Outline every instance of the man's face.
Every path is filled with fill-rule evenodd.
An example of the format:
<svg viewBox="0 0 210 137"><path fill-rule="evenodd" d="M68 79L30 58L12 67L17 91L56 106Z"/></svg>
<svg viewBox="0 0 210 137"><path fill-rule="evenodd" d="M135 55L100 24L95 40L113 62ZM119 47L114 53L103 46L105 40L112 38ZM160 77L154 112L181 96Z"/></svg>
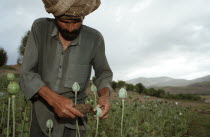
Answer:
<svg viewBox="0 0 210 137"><path fill-rule="evenodd" d="M58 29L58 30L63 38L66 40L71 41L75 39L79 34L82 26L82 21L80 20L66 20L62 19L62 20L55 19L55 23Z"/></svg>

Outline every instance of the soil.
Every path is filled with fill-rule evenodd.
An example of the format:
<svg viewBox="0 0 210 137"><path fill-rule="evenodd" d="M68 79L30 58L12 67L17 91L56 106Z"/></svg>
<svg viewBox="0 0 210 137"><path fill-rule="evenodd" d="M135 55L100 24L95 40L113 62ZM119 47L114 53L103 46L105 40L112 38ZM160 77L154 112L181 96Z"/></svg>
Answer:
<svg viewBox="0 0 210 137"><path fill-rule="evenodd" d="M8 75L6 74L9 72L11 72L15 74L19 74L20 72L21 65L7 65L9 66L15 69L15 70L1 69L0 70L0 76Z"/></svg>

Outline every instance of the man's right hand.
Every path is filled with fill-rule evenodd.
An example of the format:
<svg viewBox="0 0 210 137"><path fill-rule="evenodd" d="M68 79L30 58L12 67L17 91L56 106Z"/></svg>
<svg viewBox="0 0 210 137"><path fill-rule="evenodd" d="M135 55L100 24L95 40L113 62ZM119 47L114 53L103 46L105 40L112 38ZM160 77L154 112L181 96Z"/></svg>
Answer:
<svg viewBox="0 0 210 137"><path fill-rule="evenodd" d="M52 106L54 109L54 110L59 117L70 117L74 119L76 116L83 117L84 115L79 111L72 106L74 106L74 102L72 100L62 96L58 95L55 99L52 104Z"/></svg>
<svg viewBox="0 0 210 137"><path fill-rule="evenodd" d="M59 117L69 117L74 119L76 116L83 117L84 115L79 111L72 106L74 106L74 102L70 99L60 95L56 93L50 89L46 86L43 86L38 92L38 94L48 102L48 104L54 108L54 110Z"/></svg>

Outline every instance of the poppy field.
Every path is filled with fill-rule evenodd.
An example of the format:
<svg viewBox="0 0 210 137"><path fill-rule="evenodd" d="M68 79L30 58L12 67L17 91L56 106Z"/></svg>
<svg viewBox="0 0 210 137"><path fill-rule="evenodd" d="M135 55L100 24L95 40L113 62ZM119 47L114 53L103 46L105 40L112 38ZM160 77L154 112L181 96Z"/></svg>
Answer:
<svg viewBox="0 0 210 137"><path fill-rule="evenodd" d="M150 96L144 96L145 101L143 102L138 98L134 98L130 96L130 92L127 92L125 88L121 88L117 93L116 99L111 99L111 108L109 114L109 118L104 120L98 118L98 114L100 116L100 110L96 109L97 113L96 115L88 114L87 133L87 137L129 137L184 137L189 135L190 124L194 116L190 110L190 107L186 107L182 106L177 102L173 102L165 100L159 99L154 100L150 100ZM14 89L5 88L3 90L8 89L4 93L0 98L0 136L5 137L28 137L30 133L31 120L31 116L32 112L31 107L32 105L30 101L26 101L22 92L21 91L14 81L13 82L13 86L16 85L16 90L20 90L20 91L14 94L13 95ZM86 104L91 104L95 106L98 97L94 94L90 94L86 100ZM50 132L53 131L53 123L50 122L45 125L50 127ZM74 91L78 91L79 86L76 82L73 86ZM94 85L89 88L92 93L96 92L96 88ZM11 77L10 81L12 81L13 79ZM51 136L51 133L48 134Z"/></svg>

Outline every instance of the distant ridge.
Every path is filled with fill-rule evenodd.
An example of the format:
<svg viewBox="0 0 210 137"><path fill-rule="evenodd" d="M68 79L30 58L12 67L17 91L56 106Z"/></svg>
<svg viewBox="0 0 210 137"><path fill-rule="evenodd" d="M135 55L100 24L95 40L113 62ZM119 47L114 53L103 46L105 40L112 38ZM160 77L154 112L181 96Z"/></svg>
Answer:
<svg viewBox="0 0 210 137"><path fill-rule="evenodd" d="M195 83L187 86L179 87L161 87L161 89L163 89L167 92L171 93L172 94L180 94L178 93L187 94L195 94L206 95L210 95L210 81L203 81L205 82Z"/></svg>
<svg viewBox="0 0 210 137"><path fill-rule="evenodd" d="M125 82L133 84L142 83L144 86L149 87L162 87L171 86L175 87L186 86L192 84L206 81L210 81L210 75L208 75L203 77L202 77L191 80L181 79L176 79L164 76L162 77L155 77L151 78L141 77L133 79L127 81Z"/></svg>

